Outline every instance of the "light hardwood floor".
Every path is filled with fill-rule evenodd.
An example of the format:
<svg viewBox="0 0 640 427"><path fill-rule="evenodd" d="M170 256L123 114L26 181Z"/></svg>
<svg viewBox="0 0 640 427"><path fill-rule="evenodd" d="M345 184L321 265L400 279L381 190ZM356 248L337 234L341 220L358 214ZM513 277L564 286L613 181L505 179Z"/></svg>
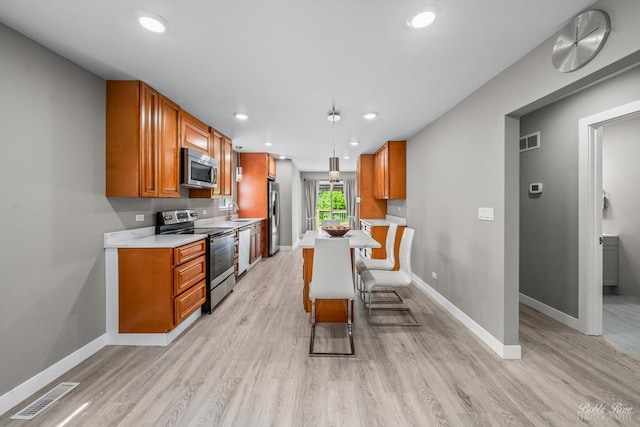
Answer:
<svg viewBox="0 0 640 427"><path fill-rule="evenodd" d="M614 295L613 294L603 295L603 336L607 339L623 347L624 350L629 352L640 359L640 299L630 296Z"/></svg>
<svg viewBox="0 0 640 427"><path fill-rule="evenodd" d="M1 426L55 426L84 403L90 404L67 425L78 426L401 426L598 425L640 425L640 362L616 351L603 337L587 337L525 306L521 306L520 338L523 360L502 360L435 302L415 288L402 291L424 326L417 328L369 328L361 306L357 305L355 332L357 358L348 359L307 357L310 327L307 314L302 309L302 263L300 250L264 259L237 284L235 290L212 315L206 315L168 347L106 347L50 385L65 381L81 382L78 387L31 422L8 420L10 416L33 399L29 399L0 418ZM582 404L599 405L606 413L591 415L592 420L580 419L579 411ZM618 403L632 412L617 418L609 412ZM342 330L335 325L318 332L339 338ZM318 345L328 345L320 338Z"/></svg>

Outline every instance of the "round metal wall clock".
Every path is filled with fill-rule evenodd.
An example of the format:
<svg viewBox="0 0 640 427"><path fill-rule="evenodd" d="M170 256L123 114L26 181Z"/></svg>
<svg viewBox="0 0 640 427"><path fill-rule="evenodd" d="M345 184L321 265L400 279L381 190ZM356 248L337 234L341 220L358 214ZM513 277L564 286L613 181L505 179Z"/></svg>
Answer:
<svg viewBox="0 0 640 427"><path fill-rule="evenodd" d="M570 72L579 69L593 59L599 52L602 48L610 32L610 18L606 12L599 10L589 10L577 16L563 28L559 32L552 50L552 62L554 67L561 72Z"/></svg>

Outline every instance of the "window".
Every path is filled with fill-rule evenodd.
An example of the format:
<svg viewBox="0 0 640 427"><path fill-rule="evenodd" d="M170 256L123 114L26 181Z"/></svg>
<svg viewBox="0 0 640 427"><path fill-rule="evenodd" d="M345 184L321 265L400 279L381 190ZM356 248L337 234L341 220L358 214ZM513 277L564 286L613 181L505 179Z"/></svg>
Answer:
<svg viewBox="0 0 640 427"><path fill-rule="evenodd" d="M320 181L319 185L316 212L316 222L317 228L321 227L322 221L327 220L339 220L341 225L348 225L348 219L344 194L344 186L342 181L338 182Z"/></svg>
<svg viewBox="0 0 640 427"><path fill-rule="evenodd" d="M234 199L229 199L223 198L218 200L218 210L222 211L227 210L229 210L229 206L228 206L233 200Z"/></svg>

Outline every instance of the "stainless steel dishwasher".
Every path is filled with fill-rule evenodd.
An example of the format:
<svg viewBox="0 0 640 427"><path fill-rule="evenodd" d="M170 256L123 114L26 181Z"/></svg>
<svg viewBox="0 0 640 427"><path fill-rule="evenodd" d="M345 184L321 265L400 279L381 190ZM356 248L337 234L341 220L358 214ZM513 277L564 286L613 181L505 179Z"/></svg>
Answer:
<svg viewBox="0 0 640 427"><path fill-rule="evenodd" d="M251 229L250 225L239 229L238 256L238 276L244 273L247 269L249 265L250 257L250 251Z"/></svg>

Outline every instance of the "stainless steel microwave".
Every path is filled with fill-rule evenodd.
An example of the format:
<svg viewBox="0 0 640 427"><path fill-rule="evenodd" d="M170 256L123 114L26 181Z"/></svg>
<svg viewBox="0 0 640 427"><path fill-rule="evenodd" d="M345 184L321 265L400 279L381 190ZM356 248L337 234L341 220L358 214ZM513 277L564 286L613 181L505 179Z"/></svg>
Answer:
<svg viewBox="0 0 640 427"><path fill-rule="evenodd" d="M217 187L217 160L201 152L194 149L182 148L182 181L181 186L187 188L213 188Z"/></svg>

